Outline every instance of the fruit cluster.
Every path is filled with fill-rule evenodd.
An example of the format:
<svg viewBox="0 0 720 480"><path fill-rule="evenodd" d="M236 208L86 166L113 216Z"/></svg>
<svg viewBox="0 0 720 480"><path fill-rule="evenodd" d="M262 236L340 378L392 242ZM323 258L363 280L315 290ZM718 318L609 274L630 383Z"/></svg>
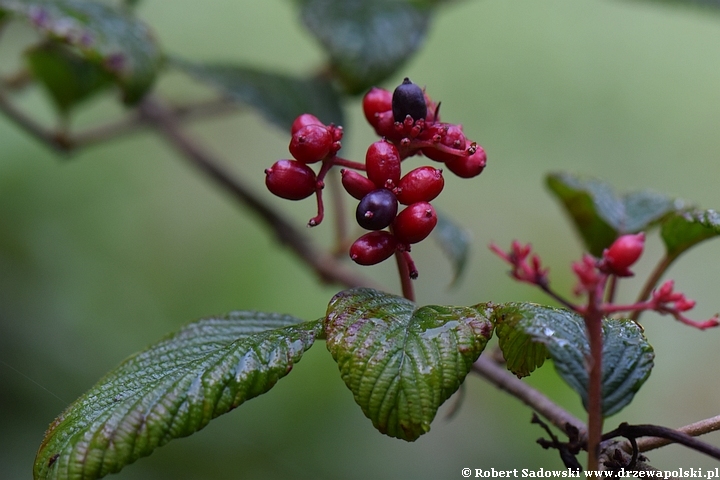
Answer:
<svg viewBox="0 0 720 480"><path fill-rule="evenodd" d="M443 170L428 166L419 167L401 175L401 162L410 156L423 155L435 161L444 163L450 171L463 178L478 176L486 165L486 156L483 148L466 138L460 125L439 122L439 104L434 103L421 88L406 78L393 92L378 88L371 89L363 98L363 108L367 121L382 138L369 146L364 163L347 160L336 155L341 148L342 128L324 124L313 115L303 114L294 121L291 130L292 137L289 148L294 160L280 160L265 171L267 188L276 195L291 200L300 200L316 194L319 213L309 221L308 226L317 226L322 220L324 211L322 197L325 176L333 166L341 166L342 184L347 192L359 201L356 211L357 224L370 232L358 238L350 247L350 256L357 264L370 265L382 262L397 252L405 257L411 278L418 275L409 254L411 245L423 241L437 225L437 215L430 202L438 196L444 187ZM322 162L317 174L307 165Z"/></svg>

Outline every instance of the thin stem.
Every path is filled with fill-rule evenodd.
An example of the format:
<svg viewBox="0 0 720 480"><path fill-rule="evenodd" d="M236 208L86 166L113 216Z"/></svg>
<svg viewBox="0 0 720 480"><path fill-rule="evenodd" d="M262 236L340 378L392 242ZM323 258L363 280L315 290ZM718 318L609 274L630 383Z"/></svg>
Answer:
<svg viewBox="0 0 720 480"><path fill-rule="evenodd" d="M567 300L562 296L550 288L547 282L536 282L535 284L539 286L545 293L551 297L570 310L575 312L579 311L578 306Z"/></svg>
<svg viewBox="0 0 720 480"><path fill-rule="evenodd" d="M616 294L618 279L617 275L611 275L609 280L609 284L606 292L605 301L606 303L611 304L613 303Z"/></svg>
<svg viewBox="0 0 720 480"><path fill-rule="evenodd" d="M365 171L366 169L366 164L349 160L339 157L335 156L333 159L333 164L339 166L348 168L356 170Z"/></svg>
<svg viewBox="0 0 720 480"><path fill-rule="evenodd" d="M497 387L520 400L549 421L563 432L567 432L567 424L578 430L580 440L587 438L587 426L580 420L555 403L542 393L513 375L503 366L494 361L487 355L481 355L473 365L472 370Z"/></svg>
<svg viewBox="0 0 720 480"><path fill-rule="evenodd" d="M65 153L71 150L72 146L67 138L45 127L17 108L11 103L4 93L0 89L0 110L12 121L28 133L38 139L58 152Z"/></svg>
<svg viewBox="0 0 720 480"><path fill-rule="evenodd" d="M665 272L677 257L664 256L647 279L639 295L638 295L636 303L642 302L648 299L652 293L653 290L657 285ZM630 316L630 319L637 322L643 310L634 310Z"/></svg>
<svg viewBox="0 0 720 480"><path fill-rule="evenodd" d="M602 412L602 349L603 345L602 332L602 312L599 308L605 283L600 281L598 288L589 292L588 309L584 316L590 347L590 357L588 361L589 376L588 395L588 470L598 470L598 458L602 432L603 419Z"/></svg>
<svg viewBox="0 0 720 480"><path fill-rule="evenodd" d="M366 286L378 288L375 283L357 274L331 256L322 252L316 248L303 232L294 227L291 223L270 207L248 188L241 179L230 172L208 151L184 132L171 110L152 97L147 97L140 105L140 110L152 123L167 142L175 148L178 152L212 180L258 216L277 236L279 241L291 249L319 275L322 280L341 284L347 287Z"/></svg>
<svg viewBox="0 0 720 480"><path fill-rule="evenodd" d="M403 296L410 301L415 302L415 297L414 288L410 274L410 269L404 252L397 250L395 253L395 257L397 262L398 272L400 277Z"/></svg>
<svg viewBox="0 0 720 480"><path fill-rule="evenodd" d="M73 134L72 141L73 147L84 147L108 141L118 137L138 132L148 127L151 123L148 118L136 111L119 120ZM172 112L177 121L191 121L226 114L239 112L239 106L223 98L173 107Z"/></svg>

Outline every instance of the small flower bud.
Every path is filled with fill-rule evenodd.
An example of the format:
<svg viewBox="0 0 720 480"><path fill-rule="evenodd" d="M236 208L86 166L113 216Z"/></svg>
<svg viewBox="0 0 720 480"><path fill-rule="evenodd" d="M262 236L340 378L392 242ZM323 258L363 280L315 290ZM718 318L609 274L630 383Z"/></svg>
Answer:
<svg viewBox="0 0 720 480"><path fill-rule="evenodd" d="M638 260L644 249L645 233L640 231L640 233L623 235L617 238L609 248L604 250L603 254L602 267L604 271L620 276L632 276L632 272L628 268Z"/></svg>

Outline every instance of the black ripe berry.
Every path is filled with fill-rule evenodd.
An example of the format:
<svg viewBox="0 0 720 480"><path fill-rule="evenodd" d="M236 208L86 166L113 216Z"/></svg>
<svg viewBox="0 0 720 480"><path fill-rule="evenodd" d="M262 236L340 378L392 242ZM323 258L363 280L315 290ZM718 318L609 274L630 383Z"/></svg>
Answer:
<svg viewBox="0 0 720 480"><path fill-rule="evenodd" d="M368 230L380 230L390 225L395 218L398 208L398 202L394 194L389 189L378 189L372 191L363 197L358 206L356 212L356 219L359 225Z"/></svg>
<svg viewBox="0 0 720 480"><path fill-rule="evenodd" d="M394 90L392 98L392 109L395 122L403 122L408 115L414 120L424 119L427 115L427 107L423 90L417 85L413 83L406 77L401 85Z"/></svg>

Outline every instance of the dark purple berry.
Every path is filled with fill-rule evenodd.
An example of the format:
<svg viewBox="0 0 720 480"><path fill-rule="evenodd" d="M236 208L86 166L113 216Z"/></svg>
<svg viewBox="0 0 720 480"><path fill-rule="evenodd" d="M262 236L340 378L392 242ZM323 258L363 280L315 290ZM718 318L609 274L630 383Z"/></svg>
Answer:
<svg viewBox="0 0 720 480"><path fill-rule="evenodd" d="M427 116L427 106L424 92L420 87L413 83L406 77L401 85L394 90L392 98L392 109L395 122L403 122L408 115L415 121L423 119Z"/></svg>
<svg viewBox="0 0 720 480"><path fill-rule="evenodd" d="M269 168L265 170L266 176L266 186L272 193L279 197L291 200L300 200L308 197L316 191L317 185L316 175L313 170L304 164L294 160L279 160Z"/></svg>
<svg viewBox="0 0 720 480"><path fill-rule="evenodd" d="M364 196L358 205L356 212L356 218L359 225L368 230L380 230L390 225L397 214L398 206L398 202L394 194L389 189L377 189Z"/></svg>
<svg viewBox="0 0 720 480"><path fill-rule="evenodd" d="M397 247L397 242L394 236L386 231L374 231L366 234L357 239L350 248L349 254L352 260L361 265L373 265L381 262L392 256Z"/></svg>

